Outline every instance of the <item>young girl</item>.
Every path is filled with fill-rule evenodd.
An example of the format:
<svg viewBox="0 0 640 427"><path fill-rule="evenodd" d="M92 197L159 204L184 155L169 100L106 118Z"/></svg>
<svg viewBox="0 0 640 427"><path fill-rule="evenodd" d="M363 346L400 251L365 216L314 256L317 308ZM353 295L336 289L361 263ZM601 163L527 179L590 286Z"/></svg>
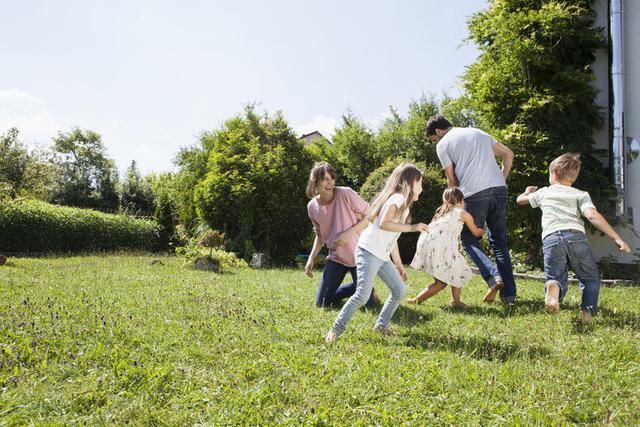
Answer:
<svg viewBox="0 0 640 427"><path fill-rule="evenodd" d="M384 281L391 290L391 294L385 303L373 330L386 336L391 334L389 327L390 320L406 293L406 286L402 280L406 280L406 274L399 255L397 240L401 232L427 231L427 227L425 223L405 224L411 206L418 198L422 190L422 173L415 165L408 163L401 163L393 172L387 181L384 188L372 203L368 219L371 222L359 238L356 252L357 280L358 284L355 294L346 302L325 338L328 343L337 341L353 315L367 300L371 292L376 274Z"/></svg>
<svg viewBox="0 0 640 427"><path fill-rule="evenodd" d="M360 232L365 227L361 227L357 224L368 210L369 206L355 191L348 187L336 186L336 171L328 162L317 162L311 170L306 190L307 196L311 199L307 206L308 215L313 225L315 236L313 246L305 267L305 274L309 277L313 276L314 259L325 244L328 248L328 255L316 294L316 306L321 307L330 306L354 294L357 286L354 253ZM375 296L372 290L367 306L375 306ZM351 274L352 282L341 284L347 272ZM349 236L339 241L338 236L347 229Z"/></svg>
<svg viewBox="0 0 640 427"><path fill-rule="evenodd" d="M452 299L448 305L454 307L468 307L460 299L461 289L472 277L472 272L465 259L459 249L460 235L463 225L466 225L475 237L480 237L484 231L476 226L471 215L463 209L464 204L462 191L455 187L449 187L444 192L442 197L443 203L437 210L429 226L429 232L421 234L411 266L416 269L428 273L434 278L434 282L426 288L415 297L408 300L409 304L418 304L446 288L447 284L451 285Z"/></svg>

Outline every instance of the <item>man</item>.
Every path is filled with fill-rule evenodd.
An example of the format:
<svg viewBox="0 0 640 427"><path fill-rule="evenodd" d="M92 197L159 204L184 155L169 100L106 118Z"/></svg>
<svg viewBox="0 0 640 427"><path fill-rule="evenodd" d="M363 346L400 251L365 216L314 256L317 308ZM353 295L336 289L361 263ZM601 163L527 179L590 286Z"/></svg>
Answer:
<svg viewBox="0 0 640 427"><path fill-rule="evenodd" d="M450 187L458 186L464 195L465 209L472 215L477 226L481 228L487 225L489 242L496 259L495 265L479 246L480 238L475 237L465 225L461 235L461 241L467 253L479 269L482 276L490 287L482 302L493 302L499 290L502 303L513 304L516 300L516 288L506 236L507 198L506 178L510 171L514 156L511 150L486 133L478 129L453 127L448 120L441 115L435 115L428 120L426 130L427 138L437 143L436 148L438 157L444 170ZM497 164L496 157L502 158L502 168Z"/></svg>

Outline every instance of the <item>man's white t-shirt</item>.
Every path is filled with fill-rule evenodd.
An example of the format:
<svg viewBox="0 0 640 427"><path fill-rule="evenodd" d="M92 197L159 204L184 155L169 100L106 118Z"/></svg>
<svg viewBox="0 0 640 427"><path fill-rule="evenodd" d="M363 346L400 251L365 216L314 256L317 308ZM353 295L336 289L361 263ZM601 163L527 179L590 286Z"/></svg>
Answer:
<svg viewBox="0 0 640 427"><path fill-rule="evenodd" d="M437 154L443 169L451 165L459 182L459 187L465 198L489 188L507 186L502 172L496 161L492 146L496 141L492 136L476 128L465 128L453 127L443 136L436 146Z"/></svg>

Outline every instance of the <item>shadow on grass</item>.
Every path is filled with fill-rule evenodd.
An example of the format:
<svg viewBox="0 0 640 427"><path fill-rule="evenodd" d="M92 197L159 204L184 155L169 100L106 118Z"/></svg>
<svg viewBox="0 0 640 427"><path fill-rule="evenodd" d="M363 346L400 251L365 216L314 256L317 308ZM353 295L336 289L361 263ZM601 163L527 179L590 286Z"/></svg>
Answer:
<svg viewBox="0 0 640 427"><path fill-rule="evenodd" d="M547 356L551 354L550 350L546 348L538 346L532 346L522 347L516 344L511 344L502 342L488 338L468 337L459 337L447 335L435 335L420 332L410 334L407 340L406 345L413 347L434 350L444 350L479 359L494 361L506 361L510 359L523 357L529 359L533 359Z"/></svg>
<svg viewBox="0 0 640 427"><path fill-rule="evenodd" d="M409 306L405 305L400 305L392 318L392 322L400 324L407 326L411 326L424 323L433 320L434 317L432 313L426 313L415 309Z"/></svg>

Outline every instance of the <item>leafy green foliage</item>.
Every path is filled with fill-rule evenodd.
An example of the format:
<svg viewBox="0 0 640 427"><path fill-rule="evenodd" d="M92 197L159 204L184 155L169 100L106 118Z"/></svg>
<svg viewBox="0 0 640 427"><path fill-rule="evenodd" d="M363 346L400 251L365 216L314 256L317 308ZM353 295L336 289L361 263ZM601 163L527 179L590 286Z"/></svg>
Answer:
<svg viewBox="0 0 640 427"><path fill-rule="evenodd" d="M107 214L90 210L52 205L40 201L20 199L0 205L0 250L8 252L30 252L41 253L128 249L137 249L152 250L161 249L159 237L160 228L157 223L121 215Z"/></svg>
<svg viewBox="0 0 640 427"><path fill-rule="evenodd" d="M594 27L594 13L588 0L568 2L529 0L495 0L489 8L474 15L469 22L470 37L481 51L477 62L468 67L463 79L474 122L514 150L515 156L512 173L509 178L511 211L509 223L512 243L517 250L526 250L537 256L540 246L539 212L531 209L515 208L514 198L528 185L546 186L548 181L547 167L551 160L567 151L582 153L583 169L575 186L590 192L597 206L608 207L612 188L594 149L592 131L602 125L601 113L595 103L596 89L592 86L593 76L591 65L594 61L596 50L603 46L603 36L600 29Z"/></svg>
<svg viewBox="0 0 640 427"><path fill-rule="evenodd" d="M308 219L305 214L307 201L304 191L312 160L287 124L281 114L259 116L250 105L242 116L238 116L227 121L222 129L203 134L202 146L211 147L206 176L196 186L194 198L198 214L214 229L222 231L230 240L228 249L240 253L246 260L256 251L262 252L275 263L292 263L302 241L309 231Z"/></svg>
<svg viewBox="0 0 640 427"><path fill-rule="evenodd" d="M121 184L120 201L120 206L122 210L129 212L137 212L148 213L153 211L154 207L154 195L148 182L142 177L134 159L125 173L125 178Z"/></svg>
<svg viewBox="0 0 640 427"><path fill-rule="evenodd" d="M67 133L60 132L54 140L54 150L62 156L60 164L62 171L61 183L57 193L53 198L54 203L72 206L113 209L117 209L119 200L116 188L118 180L117 170L113 161L106 157L106 151L99 134L93 131L75 128Z"/></svg>

